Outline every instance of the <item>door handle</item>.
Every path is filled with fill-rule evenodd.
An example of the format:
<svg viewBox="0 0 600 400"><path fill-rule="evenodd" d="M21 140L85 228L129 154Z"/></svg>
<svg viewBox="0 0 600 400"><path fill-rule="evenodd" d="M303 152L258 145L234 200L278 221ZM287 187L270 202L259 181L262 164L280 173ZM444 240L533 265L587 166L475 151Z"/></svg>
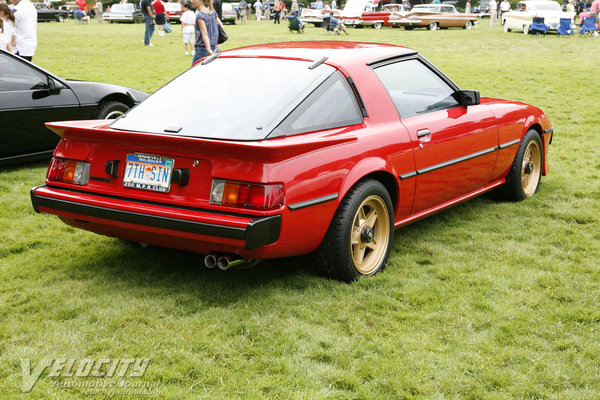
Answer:
<svg viewBox="0 0 600 400"><path fill-rule="evenodd" d="M418 130L416 133L419 138L430 135L431 133L431 131L427 129L421 129L423 130Z"/></svg>

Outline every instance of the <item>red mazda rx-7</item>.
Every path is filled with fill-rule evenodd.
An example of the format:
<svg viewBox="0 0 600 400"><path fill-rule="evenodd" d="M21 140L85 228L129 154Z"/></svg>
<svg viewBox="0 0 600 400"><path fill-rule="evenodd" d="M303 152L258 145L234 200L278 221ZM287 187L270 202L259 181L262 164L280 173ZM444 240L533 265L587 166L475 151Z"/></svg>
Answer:
<svg viewBox="0 0 600 400"><path fill-rule="evenodd" d="M519 102L483 97L476 90L462 90L414 50L385 44L325 41L264 44L231 50L199 62L117 120L59 122L46 124L61 137L48 170L46 184L31 190L34 210L57 215L67 224L93 232L132 241L202 253L207 266L227 267L262 259L316 253L319 264L333 277L347 281L375 274L386 265L392 244L394 229L494 189L507 200L522 200L534 194L547 169L546 154L554 132L550 121L541 109ZM268 85L250 78L269 74ZM232 79L242 71L250 79Z"/></svg>

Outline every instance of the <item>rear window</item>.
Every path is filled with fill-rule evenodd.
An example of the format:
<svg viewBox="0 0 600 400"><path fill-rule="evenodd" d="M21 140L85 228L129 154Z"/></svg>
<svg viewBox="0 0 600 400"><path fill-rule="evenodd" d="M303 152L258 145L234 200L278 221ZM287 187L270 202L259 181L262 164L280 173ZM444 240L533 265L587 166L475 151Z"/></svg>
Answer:
<svg viewBox="0 0 600 400"><path fill-rule="evenodd" d="M309 70L311 63L302 61L264 58L229 58L222 56L205 65L197 65L158 90L140 104L110 125L114 129L172 135L231 140L261 140L267 138L289 115L293 115L303 101L331 76L336 72L335 68L324 64ZM275 136L305 132L315 127L331 127L330 123L316 114L317 124L301 119L287 132L279 128ZM330 118L355 121L351 111L343 101L347 113L332 113ZM333 86L334 98L344 91L344 81ZM350 93L351 102L356 101Z"/></svg>

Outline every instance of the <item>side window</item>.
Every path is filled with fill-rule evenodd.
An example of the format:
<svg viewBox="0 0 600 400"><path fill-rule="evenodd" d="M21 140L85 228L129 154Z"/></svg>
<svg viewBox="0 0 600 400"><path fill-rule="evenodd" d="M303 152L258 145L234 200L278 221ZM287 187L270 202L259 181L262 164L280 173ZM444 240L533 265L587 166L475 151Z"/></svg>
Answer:
<svg viewBox="0 0 600 400"><path fill-rule="evenodd" d="M357 104L356 99L345 78L339 72L335 72L314 91L276 127L269 137L275 137L286 136L357 124L362 122L362 114Z"/></svg>
<svg viewBox="0 0 600 400"><path fill-rule="evenodd" d="M405 118L433 111L459 106L459 102L452 96L455 90L431 70L418 60L413 59L375 67L374 71L389 94L401 118Z"/></svg>
<svg viewBox="0 0 600 400"><path fill-rule="evenodd" d="M0 54L0 71L3 71L0 75L0 91L17 91L41 89L47 88L48 78L43 74L39 72L27 65L7 55Z"/></svg>

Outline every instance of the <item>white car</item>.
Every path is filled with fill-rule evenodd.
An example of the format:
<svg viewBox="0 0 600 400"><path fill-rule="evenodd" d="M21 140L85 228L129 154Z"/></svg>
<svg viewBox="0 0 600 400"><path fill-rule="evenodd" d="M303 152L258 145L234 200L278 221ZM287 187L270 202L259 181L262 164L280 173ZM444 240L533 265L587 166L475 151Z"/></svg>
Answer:
<svg viewBox="0 0 600 400"><path fill-rule="evenodd" d="M518 3L515 10L508 12L502 14L502 21L505 33L514 30L522 31L525 35L529 33L530 26L534 17L544 17L544 23L549 27L549 30L557 30L559 26L561 18L569 18L572 22L575 16L575 12L562 12L560 3L550 0L526 0Z"/></svg>

